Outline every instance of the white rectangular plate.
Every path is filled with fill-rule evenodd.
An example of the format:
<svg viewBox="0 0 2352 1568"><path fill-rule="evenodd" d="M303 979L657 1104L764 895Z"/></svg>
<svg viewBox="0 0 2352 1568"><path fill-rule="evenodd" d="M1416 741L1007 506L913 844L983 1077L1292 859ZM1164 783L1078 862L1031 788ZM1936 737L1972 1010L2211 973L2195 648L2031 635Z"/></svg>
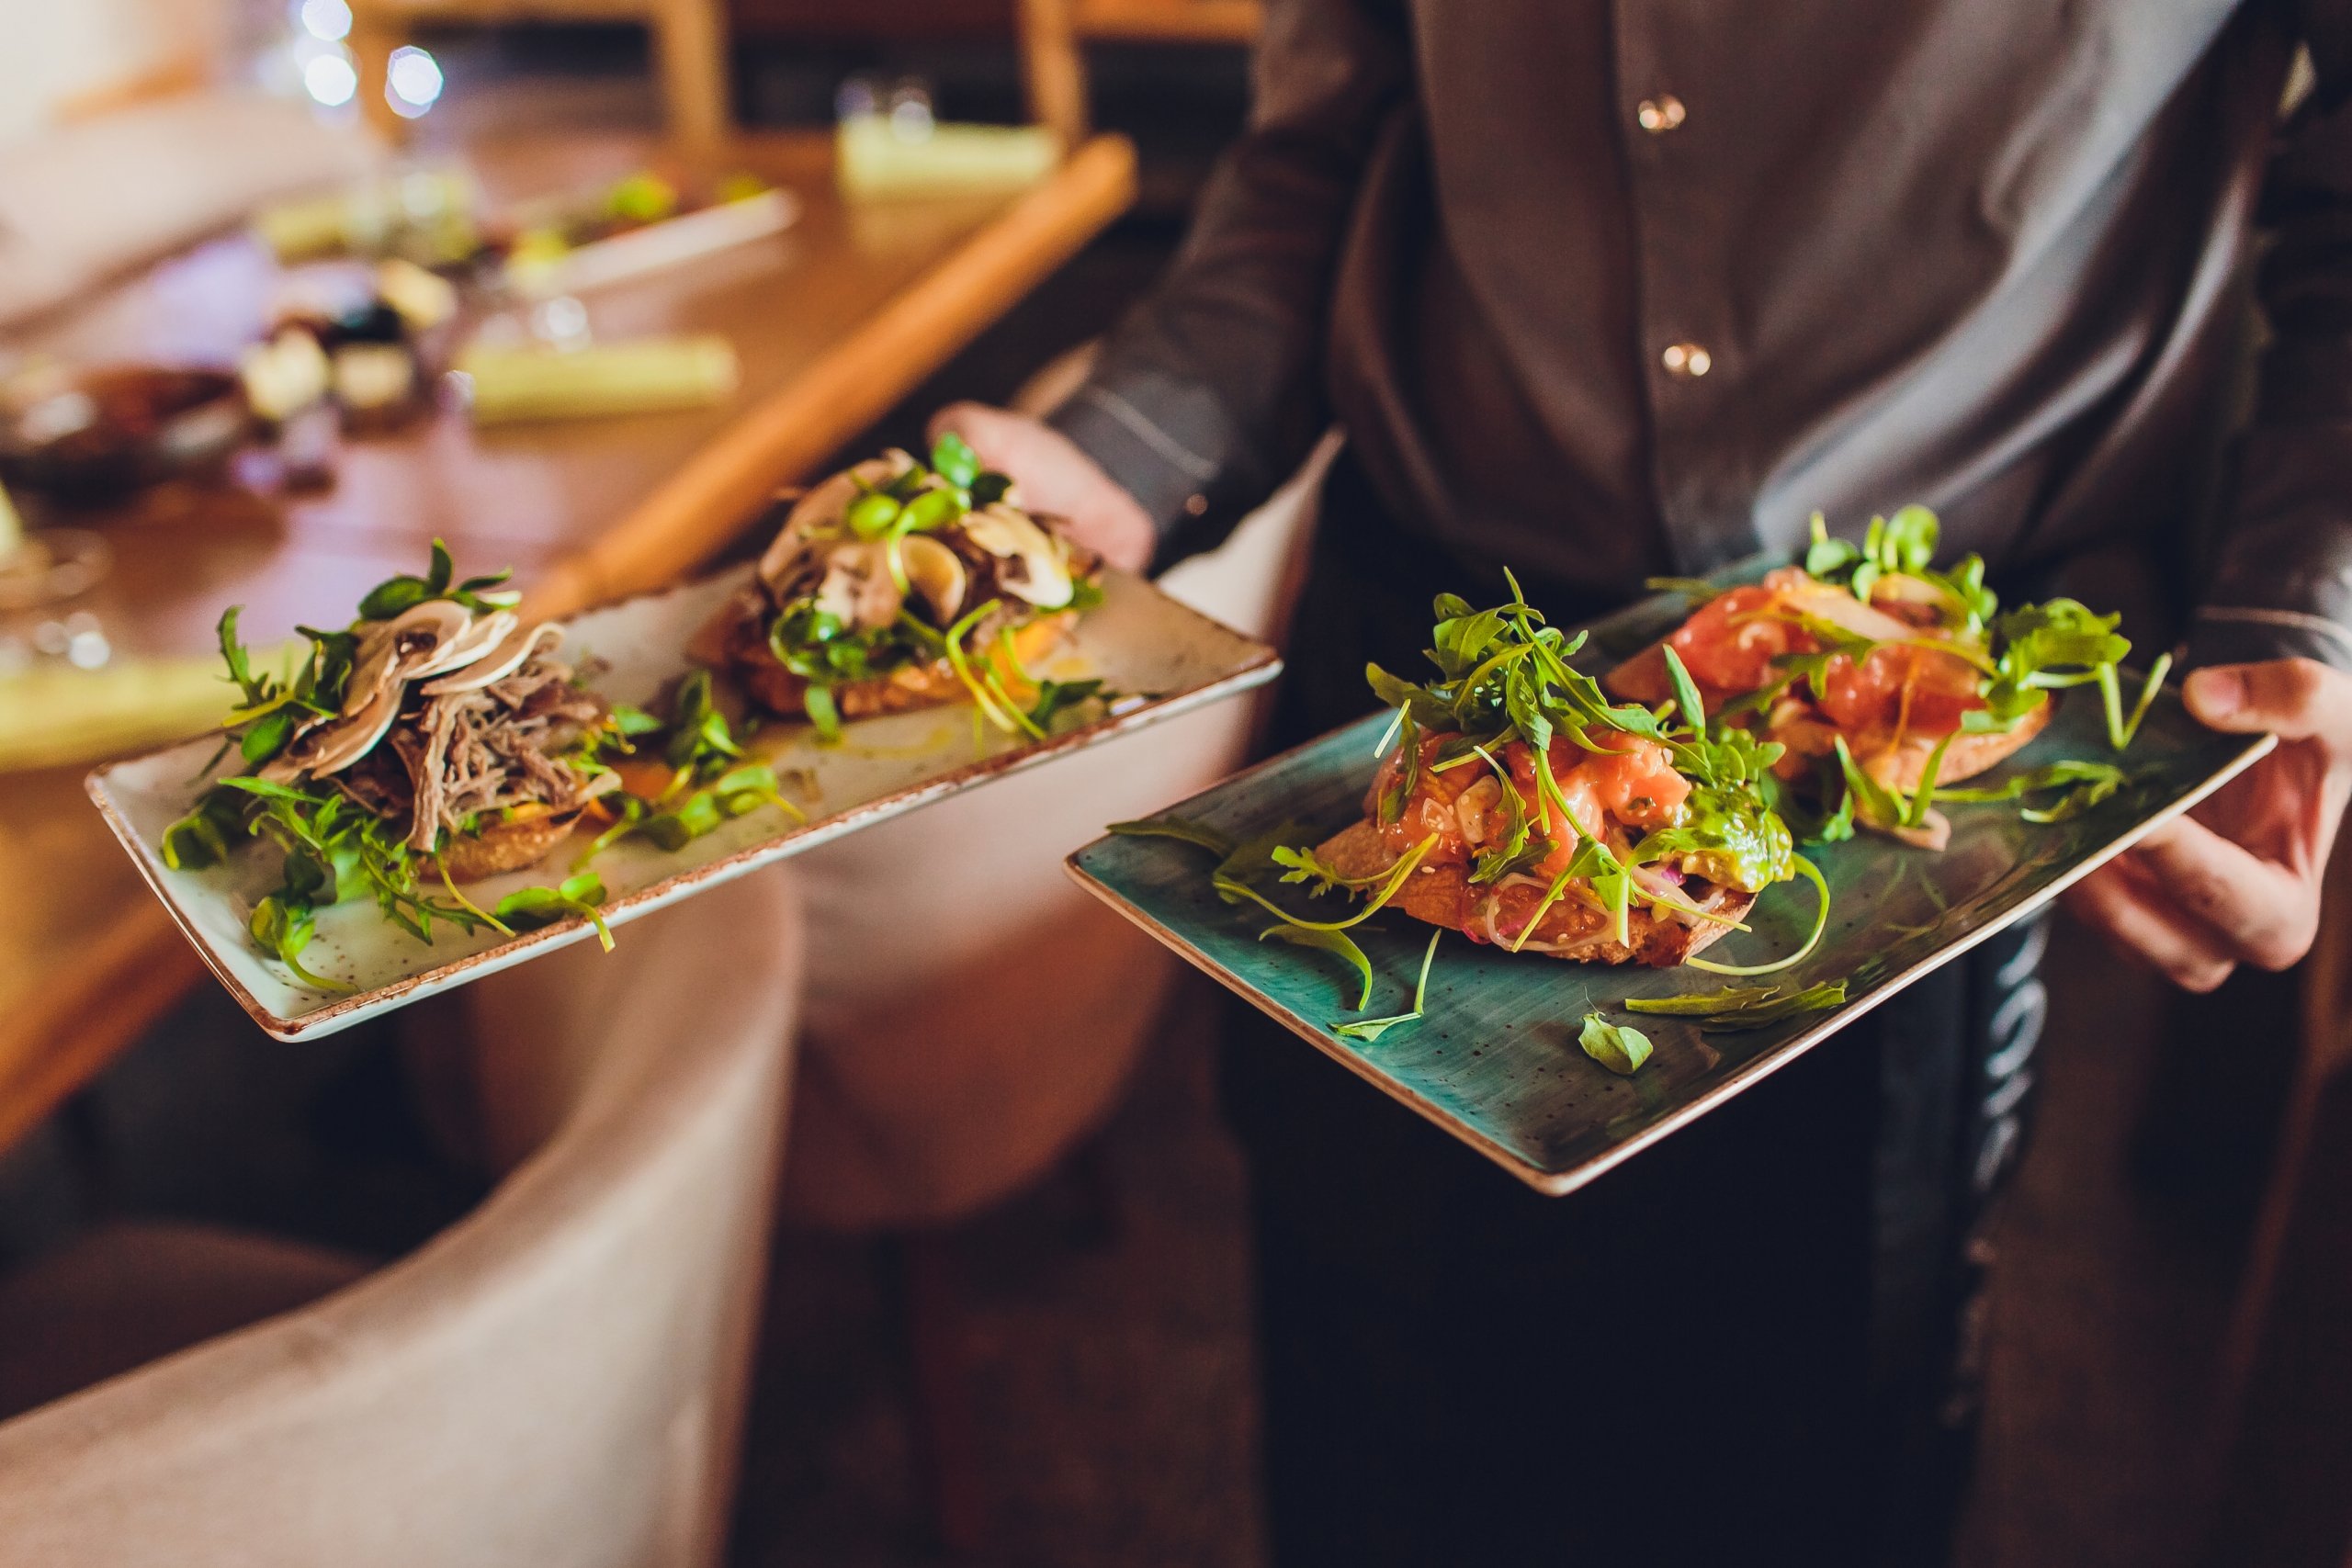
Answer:
<svg viewBox="0 0 2352 1568"><path fill-rule="evenodd" d="M673 854L636 838L613 845L593 863L609 894L601 912L613 927L746 872L1012 772L1183 713L1272 680L1281 668L1273 650L1196 613L1136 577L1107 572L1104 603L1084 617L1037 672L1060 680L1100 677L1111 691L1143 698L1096 722L1033 744L989 730L976 741L972 708L961 705L853 722L840 746L819 746L807 725L769 724L749 748L775 764L788 797L808 813L805 825L772 806L731 820ZM266 1033L284 1041L315 1038L594 934L579 919L511 937L440 929L429 946L384 919L370 900L350 900L319 912L305 966L358 987L345 994L303 985L254 946L245 926L253 906L278 883L278 854L264 843L243 849L224 866L184 873L163 864L160 839L209 784L218 734L96 769L86 780L90 795L147 881L216 976ZM565 621L562 658L602 664L593 684L611 701L643 705L688 665L680 650L751 570L745 567L675 589L639 597ZM588 841L582 832L538 866L479 883L468 894L486 907L517 888L558 882Z"/></svg>

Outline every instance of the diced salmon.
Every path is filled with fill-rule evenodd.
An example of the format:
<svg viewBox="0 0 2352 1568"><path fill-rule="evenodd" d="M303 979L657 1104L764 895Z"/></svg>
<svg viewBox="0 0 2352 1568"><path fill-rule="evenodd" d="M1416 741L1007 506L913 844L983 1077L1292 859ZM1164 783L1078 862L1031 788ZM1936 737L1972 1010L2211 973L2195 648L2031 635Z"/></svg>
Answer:
<svg viewBox="0 0 2352 1568"><path fill-rule="evenodd" d="M1694 681L1713 694L1739 694L1766 684L1774 676L1773 660L1785 654L1813 650L1818 644L1802 627L1770 613L1781 592L1769 583L1732 589L1707 603L1668 639Z"/></svg>
<svg viewBox="0 0 2352 1568"><path fill-rule="evenodd" d="M1883 729L1937 738L1957 731L1967 710L1983 706L1974 669L1961 658L1934 649L1882 647L1871 651L1859 669L1842 656L1830 661L1820 708L1832 722L1850 734Z"/></svg>

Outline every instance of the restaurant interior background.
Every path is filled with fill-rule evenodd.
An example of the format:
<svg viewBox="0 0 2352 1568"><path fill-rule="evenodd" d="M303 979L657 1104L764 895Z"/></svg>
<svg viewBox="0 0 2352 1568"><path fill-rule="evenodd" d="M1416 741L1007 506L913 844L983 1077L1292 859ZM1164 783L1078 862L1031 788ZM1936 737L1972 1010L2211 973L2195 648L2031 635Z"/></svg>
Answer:
<svg viewBox="0 0 2352 1568"><path fill-rule="evenodd" d="M259 332L253 213L295 195L482 156L494 180L625 175L662 133L718 168L762 142L799 221L733 257L700 257L589 312L598 342L685 330L729 339L741 383L696 413L645 413L468 446L446 408L330 435L322 451L249 452L94 504L21 494L23 525L96 537L104 580L74 595L0 610L1 928L0 1454L49 1402L399 1265L417 1298L379 1342L391 1366L485 1390L457 1431L387 1429L419 1416L391 1398L352 1413L368 1436L271 1460L285 1499L341 1475L476 1472L483 1519L496 1518L517 1447L619 1416L570 1402L560 1375L492 1394L495 1371L406 1359L435 1333L480 1325L469 1292L494 1292L515 1343L628 1333L495 1262L559 1222L516 1205L554 1179L522 1152L643 1134L508 1083L528 1129L461 1125L462 1016L440 1002L301 1046L266 1041L162 927L80 793L81 767L27 732L87 720L55 705L62 670L166 694L230 595L332 605L440 532L583 603L757 549L763 490L920 434L929 412L956 398L1037 403L1171 255L1213 158L1247 113L1250 0L0 0L0 377L131 357L220 365ZM675 1529L729 1531L726 1560L750 1568L933 1562L1246 1564L1260 1561L1241 1171L1215 1110L1206 995L1061 885L1017 886L1019 944L1067 941L1048 964L972 943L924 972L920 1007L887 982L906 878L973 900L944 863L962 817L808 863L808 1011L778 1012L792 975L721 953L675 951L663 1006L551 999L527 1060L582 1093L656 1100L682 1014L800 1036L777 1224L736 1236L763 1291L746 1387L741 1466L702 1464ZM1995 1234L2005 1267L1984 1332L1991 1395L1963 1562L2086 1566L2184 1561L2212 1518L2342 1555L2352 1523L2352 1225L2344 1119L2321 1033L2336 972L2238 980L2211 998L2171 995L2059 925L2032 1150ZM919 193L838 190L833 140L844 114L915 128L1019 127L1038 114L1085 131L1057 164L1032 141L990 141ZM1267 629L1292 536L1266 533L1187 579L1206 607ZM1108 814L1069 781L1004 784L992 809L1070 829L1046 864ZM1177 745L1241 748L1247 715L1129 755L1138 810L1185 793ZM239 1455L149 1429L181 1485L248 1483ZM625 1014L632 1087L603 1086L592 1058ZM43 1495L0 1461L0 1519L37 1517ZM636 1483L627 1466L582 1472L588 1518ZM102 1484L58 1458L40 1482L59 1509ZM210 1373L293 1398L259 1355ZM738 1094L775 1112L786 1089L772 1063ZM1064 983L1095 952L1119 998ZM747 894L739 919L792 924ZM520 331L580 331L540 310Z"/></svg>

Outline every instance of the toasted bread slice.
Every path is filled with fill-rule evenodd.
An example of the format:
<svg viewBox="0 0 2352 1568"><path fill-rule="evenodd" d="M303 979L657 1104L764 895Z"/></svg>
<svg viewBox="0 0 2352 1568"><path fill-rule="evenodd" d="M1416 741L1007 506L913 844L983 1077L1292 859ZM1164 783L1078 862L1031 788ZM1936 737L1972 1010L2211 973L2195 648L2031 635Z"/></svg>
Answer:
<svg viewBox="0 0 2352 1568"><path fill-rule="evenodd" d="M943 705L965 700L968 692L944 658L831 688L837 707L843 719L854 719ZM807 682L777 662L765 639L763 615L748 617L737 614L723 641L726 670L735 676L753 700L772 713L789 717L805 716ZM1047 656L1076 620L1076 613L1067 611L1033 619L1014 629L1012 643L1017 658L1025 665ZM1000 669L1000 679L1012 673Z"/></svg>
<svg viewBox="0 0 2352 1568"><path fill-rule="evenodd" d="M1936 774L1939 784L1953 784L1988 771L2027 745L2045 728L2057 699L2054 694L2006 732L1954 735ZM1937 741L1925 737L1907 737L1899 747L1890 745L1892 738L1867 736L1848 739L1849 749L1871 777L1883 785L1909 794L1917 790Z"/></svg>
<svg viewBox="0 0 2352 1568"><path fill-rule="evenodd" d="M1754 895L1712 886L1703 895L1693 893L1693 903L1722 920L1691 922L1665 918L1638 904L1628 913L1628 942L1616 942L1610 915L1585 900L1566 896L1554 904L1529 935L1525 952L1573 961L1664 967L1677 965L1722 937L1754 904ZM1481 922L1473 940L1487 941L1479 907L1486 891L1471 886L1465 866L1423 867L1409 874L1390 905L1416 919L1455 931L1471 931L1473 920ZM1316 854L1340 874L1351 878L1378 876L1394 867L1397 857L1382 843L1375 825L1365 819L1351 826L1318 846Z"/></svg>
<svg viewBox="0 0 2352 1568"><path fill-rule="evenodd" d="M2028 744L2046 726L2057 698L2054 694L2007 732L1955 735L1938 772L1939 784L1957 784L1990 770ZM1928 737L1907 736L1899 746L1885 733L1847 734L1849 749L1876 782L1907 794L1917 790L1937 741ZM1654 706L1672 695L1662 640L1625 660L1601 678L1601 685L1612 696ZM1798 756L1828 755L1835 728L1823 720L1798 727L1767 727L1767 738L1782 741ZM1714 694L1701 694L1712 704Z"/></svg>
<svg viewBox="0 0 2352 1568"><path fill-rule="evenodd" d="M1672 697L1670 675L1663 654L1668 642L1662 638L1631 656L1600 677L1600 684L1611 696L1654 707Z"/></svg>
<svg viewBox="0 0 2352 1568"><path fill-rule="evenodd" d="M474 833L455 835L441 855L452 880L464 884L529 866L546 858L571 831L582 813L577 809L489 823Z"/></svg>

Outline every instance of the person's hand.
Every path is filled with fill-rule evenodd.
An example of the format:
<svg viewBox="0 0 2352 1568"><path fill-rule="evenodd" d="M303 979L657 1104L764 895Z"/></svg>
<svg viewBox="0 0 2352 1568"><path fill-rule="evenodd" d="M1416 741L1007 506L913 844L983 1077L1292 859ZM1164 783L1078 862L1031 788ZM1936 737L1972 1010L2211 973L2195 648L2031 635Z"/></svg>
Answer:
<svg viewBox="0 0 2352 1568"><path fill-rule="evenodd" d="M2183 692L2189 712L2211 728L2236 733L2273 732L2280 739L2277 749L2194 811L2164 826L2064 896L2068 908L2132 956L2143 960L2188 990L2211 991L2240 962L2281 970L2305 954L2316 935L2324 869L2352 789L2352 677L2309 660L2294 659L2201 669L2189 676Z"/></svg>
<svg viewBox="0 0 2352 1568"><path fill-rule="evenodd" d="M984 467L1007 474L1015 483L1023 506L1064 518L1069 536L1100 553L1111 566L1138 571L1149 561L1158 542L1152 521L1134 497L1065 435L1035 419L978 403L962 402L944 407L930 421L929 434L935 441L943 432L953 430L976 451Z"/></svg>

